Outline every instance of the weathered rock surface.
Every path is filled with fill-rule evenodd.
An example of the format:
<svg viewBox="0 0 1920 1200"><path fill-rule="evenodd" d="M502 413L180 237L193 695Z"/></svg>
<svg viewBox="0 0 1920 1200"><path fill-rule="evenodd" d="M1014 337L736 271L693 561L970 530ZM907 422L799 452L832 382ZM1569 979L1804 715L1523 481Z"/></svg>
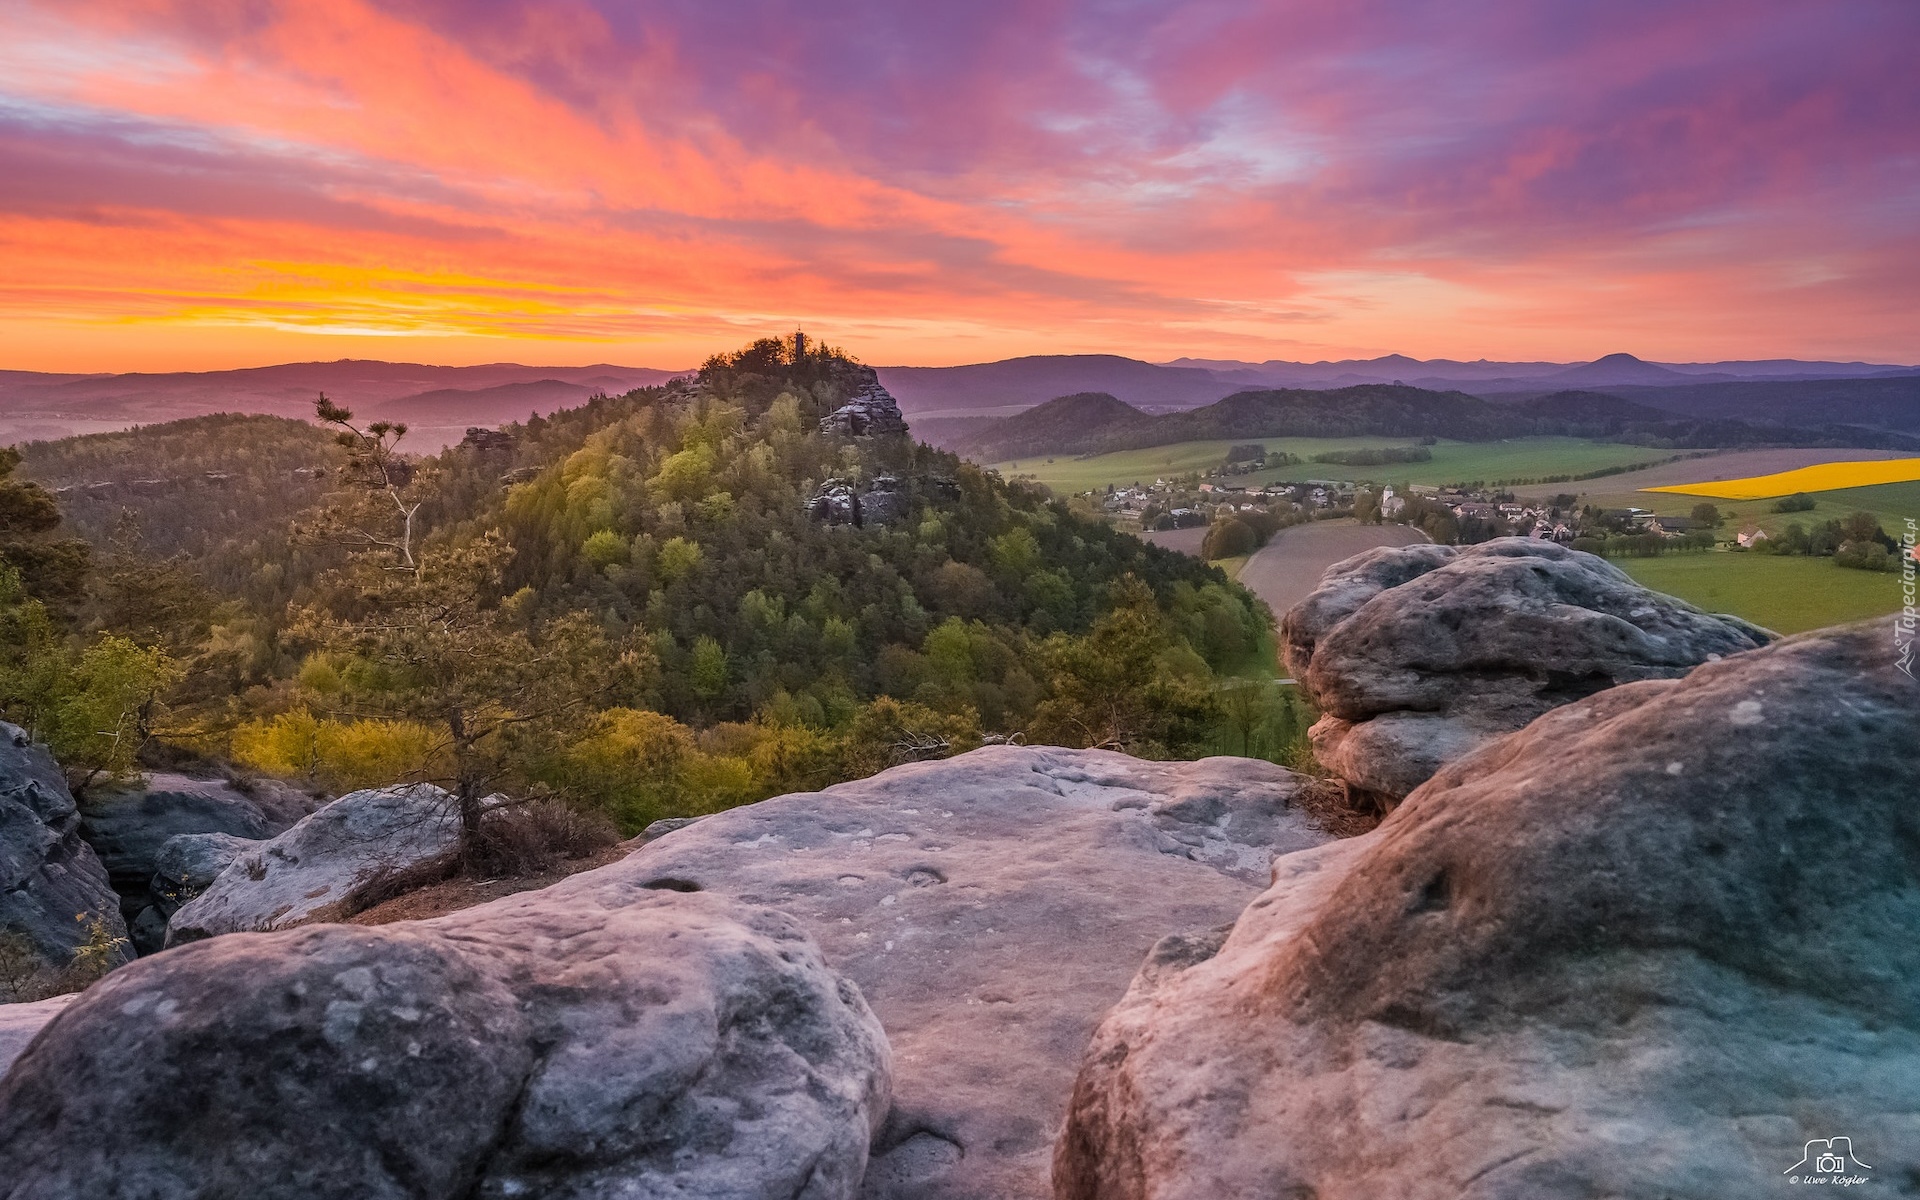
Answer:
<svg viewBox="0 0 1920 1200"><path fill-rule="evenodd" d="M77 948L87 941L90 926L101 921L111 937L125 939L127 931L104 867L80 835L80 815L60 769L44 747L33 744L19 727L0 721L0 933L19 936L38 963L15 968L50 974L69 966ZM124 949L116 949L110 957L117 963L129 957Z"/></svg>
<svg viewBox="0 0 1920 1200"><path fill-rule="evenodd" d="M1775 1194L1814 1138L1849 1137L1870 1178L1907 1195L1920 1175L1920 764L1920 687L1898 670L1888 621L1800 637L1696 669L1682 680L1630 683L1554 711L1442 770L1368 836L1277 859L1273 887L1247 910L1217 953L1169 943L1091 1040L1055 1166L1059 1200L1193 1200L1238 1197L1704 1200Z"/></svg>
<svg viewBox="0 0 1920 1200"><path fill-rule="evenodd" d="M457 852L460 820L452 796L428 783L349 793L321 808L276 837L258 844L234 859L206 889L175 911L167 928L167 946L225 933L279 929L344 911L362 890L393 872L417 868Z"/></svg>
<svg viewBox="0 0 1920 1200"><path fill-rule="evenodd" d="M1050 1153L1081 1053L1099 1015L1120 998L1142 955L1165 931L1230 922L1265 882L1271 854L1328 841L1292 803L1299 777L1265 762L1222 758L1159 764L1108 752L994 746L944 761L905 766L819 793L788 795L715 815L662 835L619 863L553 886L555 900L622 880L719 892L791 913L819 940L828 962L858 983L886 1027L895 1055L895 1103L868 1174L865 1196L1010 1200L1047 1195Z"/></svg>
<svg viewBox="0 0 1920 1200"><path fill-rule="evenodd" d="M215 833L261 841L282 833L313 811L318 802L304 793L276 781L264 780L241 787L225 780L198 779L156 771L144 783L130 787L101 789L87 796L81 806L81 834L106 866L113 889L120 895L122 915L138 930L141 914L157 900L151 888L161 847L175 835ZM140 952L153 952L160 944L135 937ZM160 914L159 929L164 930L167 910Z"/></svg>
<svg viewBox="0 0 1920 1200"><path fill-rule="evenodd" d="M667 1197L834 1200L855 1195L873 1131L887 1106L886 1039L856 988L824 966L817 948L791 917L727 900L606 880L557 902L547 893L526 893L435 920L366 928L339 924L211 939L141 960L98 983L52 1021L0 1082L0 1177L11 1200L234 1196L319 1200Z"/></svg>
<svg viewBox="0 0 1920 1200"><path fill-rule="evenodd" d="M1642 586L1600 557L1535 539L1505 538L1467 547L1424 545L1376 549L1334 565L1317 589L1283 617L1282 638L1287 666L1323 714L1310 733L1318 761L1352 785L1392 802L1405 796L1439 769L1486 741L1519 728L1548 710L1630 681L1678 677L1701 663L1764 645L1773 635L1737 618L1713 615Z"/></svg>
<svg viewBox="0 0 1920 1200"><path fill-rule="evenodd" d="M4 1076L9 1067L45 1025L77 998L77 993L69 993L34 1002L0 1004L0 1076Z"/></svg>

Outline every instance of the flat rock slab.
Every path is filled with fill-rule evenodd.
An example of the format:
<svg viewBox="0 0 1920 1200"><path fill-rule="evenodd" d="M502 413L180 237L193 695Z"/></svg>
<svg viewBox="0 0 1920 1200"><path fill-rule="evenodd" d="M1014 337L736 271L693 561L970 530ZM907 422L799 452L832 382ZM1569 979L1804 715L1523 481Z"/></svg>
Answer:
<svg viewBox="0 0 1920 1200"><path fill-rule="evenodd" d="M719 892L791 913L807 927L833 966L857 982L886 1028L895 1053L895 1106L868 1174L866 1196L1008 1200L1047 1196L1050 1150L1082 1051L1099 1015L1120 997L1142 956L1165 932L1230 922L1265 883L1272 854L1328 842L1291 803L1299 777L1269 763L1235 758L1161 764L1104 752L997 746L939 762L905 766L817 793L784 796L703 819L659 838L618 863L553 886L555 896L634 881Z"/></svg>
<svg viewBox="0 0 1920 1200"><path fill-rule="evenodd" d="M855 986L830 971L796 920L714 895L685 895L630 884L563 898L528 892L434 920L370 928L336 925L213 938L151 956L110 975L56 1015L0 1081L0 1183L10 1200L186 1200L212 1196L292 1200L600 1200L608 1197L845 1200L855 1195L888 1094L886 1038Z"/></svg>
<svg viewBox="0 0 1920 1200"><path fill-rule="evenodd" d="M1912 1195L1920 1170L1920 763L1920 686L1898 669L1891 621L1802 636L1696 668L1682 680L1629 683L1552 712L1446 767L1367 836L1277 859L1273 882L1224 939L1168 939L1091 1041L1055 1166L1058 1200L1202 1200L1307 1196L1323 1200L1716 1200L1777 1195L1792 1177L1828 1174L1802 1159L1809 1141L1851 1138L1850 1170L1890 1194Z"/></svg>

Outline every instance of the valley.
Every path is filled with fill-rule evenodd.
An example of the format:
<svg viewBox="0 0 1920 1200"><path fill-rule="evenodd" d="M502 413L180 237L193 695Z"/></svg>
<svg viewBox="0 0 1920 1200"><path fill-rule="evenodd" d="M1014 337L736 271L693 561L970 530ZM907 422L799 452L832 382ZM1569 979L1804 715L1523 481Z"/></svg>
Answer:
<svg viewBox="0 0 1920 1200"><path fill-rule="evenodd" d="M1315 455L1348 451L1404 447L1418 439L1365 436L1346 438L1261 438L1196 441L1082 457L1060 455L1002 461L991 465L1010 478L1030 479L1067 494L1210 471L1220 465L1232 445L1255 441L1269 451L1294 456L1302 462L1234 476L1230 483L1251 486L1286 480L1355 478L1358 468L1311 461ZM1571 476L1675 459L1686 453L1567 437L1535 437L1481 443L1438 439L1430 447L1431 461L1368 469L1365 477L1434 486L1477 482L1497 483L1554 476Z"/></svg>

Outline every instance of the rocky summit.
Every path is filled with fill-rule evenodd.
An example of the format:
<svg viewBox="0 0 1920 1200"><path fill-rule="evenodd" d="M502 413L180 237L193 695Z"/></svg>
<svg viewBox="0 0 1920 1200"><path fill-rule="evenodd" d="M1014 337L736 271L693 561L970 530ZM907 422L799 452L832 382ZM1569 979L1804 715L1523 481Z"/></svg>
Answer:
<svg viewBox="0 0 1920 1200"><path fill-rule="evenodd" d="M896 400L879 381L877 374L871 367L857 366L849 368L852 397L819 421L820 433L856 437L875 437L907 433L908 426Z"/></svg>
<svg viewBox="0 0 1920 1200"><path fill-rule="evenodd" d="M1355 789L1390 805L1473 747L1521 727L1547 711L1626 682L1677 677L1705 662L1764 645L1774 635L1737 618L1710 614L1639 584L1603 558L1533 538L1501 538L1469 547L1417 545L1368 551L1328 569L1318 588L1284 615L1282 637L1286 665L1323 715L1310 732L1316 758Z"/></svg>
<svg viewBox="0 0 1920 1200"><path fill-rule="evenodd" d="M1920 723L1920 691L1896 666L1890 621L1798 637L1699 667L1681 680L1627 683L1555 710L1443 767L1371 834L1277 859L1272 884L1223 938L1186 938L1162 945L1090 1042L1054 1165L1059 1200L1177 1200L1242 1197L1570 1200L1597 1196L1705 1200L1774 1194L1812 1141L1847 1136L1875 1182L1906 1194L1920 1173L1920 859L1920 764L1910 747Z"/></svg>

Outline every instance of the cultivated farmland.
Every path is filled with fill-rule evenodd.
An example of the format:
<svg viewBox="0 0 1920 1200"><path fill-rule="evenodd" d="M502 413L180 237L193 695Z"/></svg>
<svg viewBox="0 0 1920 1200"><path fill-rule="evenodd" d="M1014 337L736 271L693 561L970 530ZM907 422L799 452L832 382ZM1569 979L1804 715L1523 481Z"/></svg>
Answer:
<svg viewBox="0 0 1920 1200"><path fill-rule="evenodd" d="M1920 480L1920 457L1882 460L1852 460L1832 461L1785 471L1731 480L1699 481L1653 488L1649 490L1733 500L1777 498L1803 492L1811 493L1909 482Z"/></svg>
<svg viewBox="0 0 1920 1200"><path fill-rule="evenodd" d="M1234 478L1233 482L1254 485L1281 480L1298 481L1313 478L1380 481L1436 485L1578 474L1639 463L1655 463L1687 452L1561 437L1538 437L1483 443L1441 441L1431 446L1432 461L1371 466L1347 466L1307 461ZM1220 466L1234 441L1199 441L1079 458L1033 458L993 464L1008 477L1032 477L1059 492L1081 492L1204 471ZM1407 446L1413 438L1267 438L1246 440L1308 461L1317 453Z"/></svg>

